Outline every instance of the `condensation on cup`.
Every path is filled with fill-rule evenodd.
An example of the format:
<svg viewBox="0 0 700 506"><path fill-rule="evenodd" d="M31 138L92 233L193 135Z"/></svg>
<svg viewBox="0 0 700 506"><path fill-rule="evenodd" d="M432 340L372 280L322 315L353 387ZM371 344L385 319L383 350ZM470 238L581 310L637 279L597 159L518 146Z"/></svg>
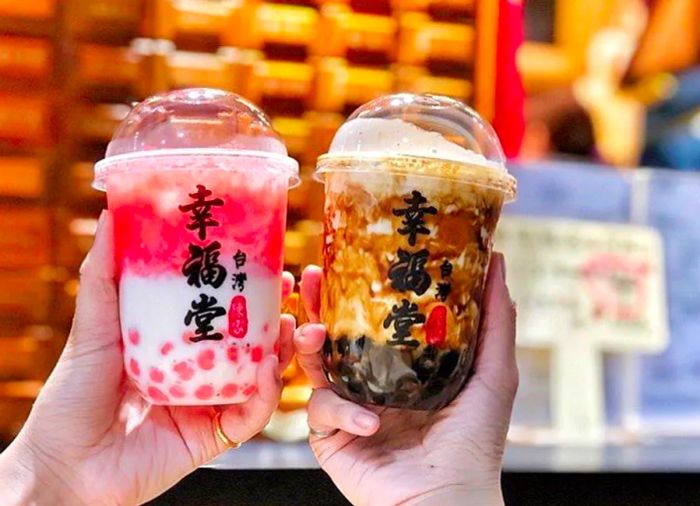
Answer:
<svg viewBox="0 0 700 506"><path fill-rule="evenodd" d="M107 150L106 157L95 165L95 188L105 190L114 223L114 237L125 367L129 378L148 401L161 405L205 405L243 403L257 390L256 369L264 357L278 351L278 336L288 188L298 183L298 164L288 156L282 140L272 129L269 119L255 106L236 95L213 89L188 89L153 96L135 107L117 130Z"/></svg>
<svg viewBox="0 0 700 506"><path fill-rule="evenodd" d="M485 281L492 249L492 240L503 204L515 198L517 181L506 171L503 152L492 128L467 106L455 100L439 96L401 94L379 98L359 108L338 131L327 154L319 158L317 176L326 186L321 317L329 332L324 347L324 366L334 391L356 402L416 409L439 409L451 401L464 386L472 363L480 321Z"/></svg>

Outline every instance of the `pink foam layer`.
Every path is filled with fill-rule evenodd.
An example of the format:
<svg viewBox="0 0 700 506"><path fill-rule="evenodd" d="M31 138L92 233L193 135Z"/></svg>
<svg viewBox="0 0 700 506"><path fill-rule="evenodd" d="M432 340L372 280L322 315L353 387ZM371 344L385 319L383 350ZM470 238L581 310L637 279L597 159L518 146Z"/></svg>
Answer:
<svg viewBox="0 0 700 506"><path fill-rule="evenodd" d="M240 250L246 253L249 260L262 265L274 274L282 271L284 233L286 222L287 183L286 179L263 174L256 175L255 186L251 185L250 175L242 172L208 170L200 167L190 171L144 172L113 176L108 179L107 186L109 206L114 218L116 260L120 272L125 268L131 271L145 273L179 272L189 255L188 244L205 245L217 240L221 245L221 257L230 257ZM198 184L213 192L209 199L221 199L224 205L211 207L211 216L219 225L206 227L206 240L201 240L196 231L187 228L192 222L192 213L180 211L179 206L192 203L194 199L189 195L197 191Z"/></svg>

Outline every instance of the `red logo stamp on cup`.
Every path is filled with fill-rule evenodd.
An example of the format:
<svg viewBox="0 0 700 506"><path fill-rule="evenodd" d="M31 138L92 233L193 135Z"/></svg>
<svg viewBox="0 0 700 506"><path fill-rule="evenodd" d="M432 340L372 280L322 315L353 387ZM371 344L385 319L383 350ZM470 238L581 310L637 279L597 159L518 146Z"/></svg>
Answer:
<svg viewBox="0 0 700 506"><path fill-rule="evenodd" d="M235 338L244 338L248 331L248 326L247 303L245 297L241 295L237 295L232 299L229 312L229 334Z"/></svg>

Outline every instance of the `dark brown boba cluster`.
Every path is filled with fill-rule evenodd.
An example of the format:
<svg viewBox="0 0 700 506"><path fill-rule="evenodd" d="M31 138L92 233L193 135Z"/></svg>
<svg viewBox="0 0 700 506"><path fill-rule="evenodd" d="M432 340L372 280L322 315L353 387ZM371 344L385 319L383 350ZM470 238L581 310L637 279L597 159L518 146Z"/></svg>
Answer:
<svg viewBox="0 0 700 506"><path fill-rule="evenodd" d="M342 336L336 339L326 338L323 349L324 369L334 391L343 397L358 403L369 403L382 406L407 408L421 410L433 410L443 408L460 392L467 379L473 356L473 347L465 347L461 350L444 350L428 345L414 350L374 343L372 339L365 336L355 339Z"/></svg>

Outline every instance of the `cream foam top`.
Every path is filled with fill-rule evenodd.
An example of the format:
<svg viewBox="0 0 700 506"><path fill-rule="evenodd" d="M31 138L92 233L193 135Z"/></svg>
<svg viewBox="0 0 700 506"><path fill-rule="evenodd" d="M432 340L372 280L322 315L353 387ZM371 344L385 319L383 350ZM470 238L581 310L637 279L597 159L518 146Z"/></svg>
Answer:
<svg viewBox="0 0 700 506"><path fill-rule="evenodd" d="M506 172L504 167L498 163L488 160L481 154L465 148L448 140L438 132L425 130L412 123L397 119L371 118L358 118L347 122L337 131L328 153L331 157L335 156L364 154L370 156L411 156L432 158L488 167Z"/></svg>

